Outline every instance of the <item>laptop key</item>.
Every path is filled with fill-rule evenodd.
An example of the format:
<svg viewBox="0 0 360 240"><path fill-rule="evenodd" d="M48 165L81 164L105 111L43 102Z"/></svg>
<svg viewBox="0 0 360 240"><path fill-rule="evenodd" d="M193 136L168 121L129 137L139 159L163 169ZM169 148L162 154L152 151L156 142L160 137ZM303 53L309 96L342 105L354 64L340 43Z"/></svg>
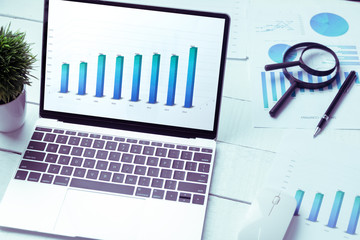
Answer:
<svg viewBox="0 0 360 240"><path fill-rule="evenodd" d="M18 170L15 176L15 179L21 180L25 180L28 174L28 173L27 171L19 170Z"/></svg>
<svg viewBox="0 0 360 240"><path fill-rule="evenodd" d="M197 163L192 161L188 161L187 163L186 161L185 170L192 171L196 171L197 167Z"/></svg>
<svg viewBox="0 0 360 240"><path fill-rule="evenodd" d="M176 188L176 186L177 182L172 180L167 180L166 179L164 188L167 189L175 190Z"/></svg>
<svg viewBox="0 0 360 240"><path fill-rule="evenodd" d="M37 126L35 130L39 131L48 132L52 132L52 129L48 128L38 127Z"/></svg>
<svg viewBox="0 0 360 240"><path fill-rule="evenodd" d="M67 141L69 137L66 135L58 135L57 140L56 138L56 143L62 144L66 144Z"/></svg>
<svg viewBox="0 0 360 240"><path fill-rule="evenodd" d="M81 156L83 152L84 149L80 147L73 147L71 151L71 155L76 156Z"/></svg>
<svg viewBox="0 0 360 240"><path fill-rule="evenodd" d="M74 175L72 176L79 177L83 178L85 176L86 170L82 168L75 168Z"/></svg>
<svg viewBox="0 0 360 240"><path fill-rule="evenodd" d="M115 184L106 182L101 182L89 180L73 178L70 183L70 187L80 188L99 191L115 193L121 194L132 195L134 194L135 188L134 186L130 185Z"/></svg>
<svg viewBox="0 0 360 240"><path fill-rule="evenodd" d="M148 155L153 155L155 151L155 148L151 146L145 146L143 152L143 154Z"/></svg>
<svg viewBox="0 0 360 240"><path fill-rule="evenodd" d="M178 193L179 192L171 191L167 191L166 194L165 198L166 200L177 201Z"/></svg>
<svg viewBox="0 0 360 240"><path fill-rule="evenodd" d="M140 177L139 180L138 185L143 186L149 186L150 184L151 178L147 177Z"/></svg>
<svg viewBox="0 0 360 240"><path fill-rule="evenodd" d="M206 191L206 185L202 184L194 183L184 182L180 182L179 181L177 190L189 192L199 193L203 193L203 195Z"/></svg>
<svg viewBox="0 0 360 240"><path fill-rule="evenodd" d="M48 144L47 149L46 147L46 152L51 152L56 153L59 147L59 145L57 144Z"/></svg>
<svg viewBox="0 0 360 240"><path fill-rule="evenodd" d="M58 176L56 176L54 181L53 184L58 185L64 186L68 186L70 179L70 177Z"/></svg>
<svg viewBox="0 0 360 240"><path fill-rule="evenodd" d="M88 138L83 138L81 141L80 146L87 147L91 147L93 140L94 139Z"/></svg>
<svg viewBox="0 0 360 240"><path fill-rule="evenodd" d="M46 153L42 152L39 152L27 150L24 154L24 159L35 160L39 161L43 161L45 157Z"/></svg>
<svg viewBox="0 0 360 240"><path fill-rule="evenodd" d="M105 141L103 140L95 140L93 144L93 148L99 149L103 149L105 145Z"/></svg>
<svg viewBox="0 0 360 240"><path fill-rule="evenodd" d="M127 175L125 181L126 184L130 184L135 185L137 182L138 176L132 175Z"/></svg>
<svg viewBox="0 0 360 240"><path fill-rule="evenodd" d="M94 168L95 164L96 161L92 159L85 159L85 161L83 167L88 168Z"/></svg>
<svg viewBox="0 0 360 240"><path fill-rule="evenodd" d="M112 173L111 175L111 172L102 171L100 174L99 180L106 181L110 181Z"/></svg>
<svg viewBox="0 0 360 240"><path fill-rule="evenodd" d="M109 169L107 170L114 172L118 172L120 171L121 163L113 162L111 162L109 166Z"/></svg>
<svg viewBox="0 0 360 240"><path fill-rule="evenodd" d="M45 137L44 137L43 141L50 142L54 142L55 138L56 138L56 134L50 133L46 133Z"/></svg>
<svg viewBox="0 0 360 240"><path fill-rule="evenodd" d="M51 184L54 178L54 175L48 174L43 174L41 178L40 182L44 183Z"/></svg>
<svg viewBox="0 0 360 240"><path fill-rule="evenodd" d="M78 137L71 136L68 142L69 146L70 145L78 146L80 142L80 139L82 138Z"/></svg>
<svg viewBox="0 0 360 240"><path fill-rule="evenodd" d="M179 203L180 202L190 203L191 199L191 194L187 193L180 193L179 199Z"/></svg>
<svg viewBox="0 0 360 240"><path fill-rule="evenodd" d="M63 165L68 165L70 161L70 156L68 156L60 155L59 159L57 163Z"/></svg>
<svg viewBox="0 0 360 240"><path fill-rule="evenodd" d="M46 143L33 141L30 141L28 146L27 149L42 151L45 149L46 145Z"/></svg>
<svg viewBox="0 0 360 240"><path fill-rule="evenodd" d="M84 155L82 156L89 158L93 158L95 156L96 150L94 149L87 148L86 150L85 148Z"/></svg>
<svg viewBox="0 0 360 240"><path fill-rule="evenodd" d="M203 205L205 200L205 196L203 195L198 195L194 194L192 202L194 204L198 204Z"/></svg>
<svg viewBox="0 0 360 240"><path fill-rule="evenodd" d="M27 180L29 181L38 182L40 178L41 174L42 173L34 172L30 172L30 173Z"/></svg>
<svg viewBox="0 0 360 240"><path fill-rule="evenodd" d="M175 159L179 158L180 152L179 150L171 149L170 149L168 153L168 157L171 158L175 158Z"/></svg>
<svg viewBox="0 0 360 240"><path fill-rule="evenodd" d="M91 179L97 179L98 175L99 175L99 171L95 170L88 170L86 177L86 178Z"/></svg>
<svg viewBox="0 0 360 240"><path fill-rule="evenodd" d="M61 145L59 149L58 153L63 154L69 154L70 152L71 146L65 145Z"/></svg>
<svg viewBox="0 0 360 240"><path fill-rule="evenodd" d="M157 148L155 154L155 156L161 157L165 157L167 153L167 149L163 148Z"/></svg>
<svg viewBox="0 0 360 240"><path fill-rule="evenodd" d="M106 170L108 166L108 162L106 161L98 161L96 165L96 169L102 170Z"/></svg>
<svg viewBox="0 0 360 240"><path fill-rule="evenodd" d="M45 159L45 162L55 163L57 161L58 157L58 156L59 155L55 154L48 153Z"/></svg>
<svg viewBox="0 0 360 240"><path fill-rule="evenodd" d="M135 195L137 196L146 197L150 197L151 191L151 189L150 188L138 187L137 187Z"/></svg>
<svg viewBox="0 0 360 240"><path fill-rule="evenodd" d="M200 172L209 173L210 169L210 164L202 163L200 163L199 166L198 171Z"/></svg>
<svg viewBox="0 0 360 240"><path fill-rule="evenodd" d="M207 183L208 179L208 175L206 174L201 174L192 172L188 172L186 179L186 181L196 182L203 183Z"/></svg>
<svg viewBox="0 0 360 240"><path fill-rule="evenodd" d="M83 158L75 157L73 157L70 164L72 166L81 166L83 161Z"/></svg>
<svg viewBox="0 0 360 240"><path fill-rule="evenodd" d="M32 140L36 140L41 141L44 135L44 133L42 132L37 132L35 131L32 136L31 138Z"/></svg>
<svg viewBox="0 0 360 240"><path fill-rule="evenodd" d="M61 166L60 165L52 164L49 166L49 168L47 172L49 173L58 174L60 170Z"/></svg>
<svg viewBox="0 0 360 240"><path fill-rule="evenodd" d="M115 161L119 161L120 159L121 153L117 152L110 152L108 160Z"/></svg>
<svg viewBox="0 0 360 240"><path fill-rule="evenodd" d="M108 151L102 150L98 150L96 156L97 159L107 159L108 153Z"/></svg>
<svg viewBox="0 0 360 240"><path fill-rule="evenodd" d="M130 144L126 143L120 143L117 150L123 152L128 152L130 147Z"/></svg>
<svg viewBox="0 0 360 240"><path fill-rule="evenodd" d="M176 171L178 170L174 171L174 174L173 179L180 180L184 180L185 178L185 172L183 171Z"/></svg>
<svg viewBox="0 0 360 240"><path fill-rule="evenodd" d="M165 191L163 190L158 189L154 189L153 191L152 198L159 199L163 199L164 197L164 195Z"/></svg>
<svg viewBox="0 0 360 240"><path fill-rule="evenodd" d="M34 171L45 172L47 168L48 164L40 162L36 162L24 160L22 160L19 167L21 169L31 170Z"/></svg>
<svg viewBox="0 0 360 240"><path fill-rule="evenodd" d="M106 143L105 149L108 150L116 150L117 146L117 142L109 141Z"/></svg>
<svg viewBox="0 0 360 240"><path fill-rule="evenodd" d="M141 153L142 149L142 145L137 145L135 144L131 146L130 152L133 153L137 154Z"/></svg>
<svg viewBox="0 0 360 240"><path fill-rule="evenodd" d="M186 151L182 151L181 156L180 158L184 160L191 160L192 158L192 152Z"/></svg>
<svg viewBox="0 0 360 240"><path fill-rule="evenodd" d="M196 152L194 155L194 159L192 160L197 161L204 162L208 163L211 162L211 158L212 156L211 154L203 153Z"/></svg>
<svg viewBox="0 0 360 240"><path fill-rule="evenodd" d="M167 158L162 158L160 161L160 165L158 166L162 167L169 168L171 167L172 160Z"/></svg>
<svg viewBox="0 0 360 240"><path fill-rule="evenodd" d="M122 156L121 160L122 162L126 162L131 163L133 159L133 155L131 154L124 153Z"/></svg>
<svg viewBox="0 0 360 240"><path fill-rule="evenodd" d="M114 173L113 175L112 182L119 183L123 183L125 175L120 173Z"/></svg>
<svg viewBox="0 0 360 240"><path fill-rule="evenodd" d="M63 166L61 170L61 173L59 174L67 176L71 176L73 171L73 167L65 166Z"/></svg>

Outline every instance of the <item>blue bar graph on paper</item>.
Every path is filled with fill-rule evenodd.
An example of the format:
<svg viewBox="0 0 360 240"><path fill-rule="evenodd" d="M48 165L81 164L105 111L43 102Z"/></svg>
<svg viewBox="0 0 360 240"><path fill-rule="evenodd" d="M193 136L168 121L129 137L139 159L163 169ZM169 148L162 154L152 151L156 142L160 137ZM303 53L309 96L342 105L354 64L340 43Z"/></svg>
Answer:
<svg viewBox="0 0 360 240"><path fill-rule="evenodd" d="M298 71L298 78L300 81L304 81L303 76L303 72L302 71ZM305 92L305 89L304 88L300 88L300 92Z"/></svg>
<svg viewBox="0 0 360 240"><path fill-rule="evenodd" d="M115 75L114 86L113 99L121 99L122 84L123 72L124 57L122 56L118 56L116 57L115 70Z"/></svg>
<svg viewBox="0 0 360 240"><path fill-rule="evenodd" d="M333 88L331 83L330 85L329 83L328 88L330 90ZM328 75L327 80L330 80L331 79L331 75Z"/></svg>
<svg viewBox="0 0 360 240"><path fill-rule="evenodd" d="M313 75L309 74L308 75L308 81L309 83L313 83L314 82L313 79ZM313 92L314 92L314 89L311 89L308 91Z"/></svg>
<svg viewBox="0 0 360 240"><path fill-rule="evenodd" d="M273 72L271 72L270 75L271 82L272 96L273 101L277 101L277 97L276 86L275 77L275 73Z"/></svg>
<svg viewBox="0 0 360 240"><path fill-rule="evenodd" d="M295 197L296 201L297 201L297 205L294 213L294 216L298 216L299 214L300 207L304 196L304 191L300 190L297 190Z"/></svg>
<svg viewBox="0 0 360 240"><path fill-rule="evenodd" d="M85 95L86 93L86 89L87 71L87 63L85 62L81 62L80 64L79 77L78 94L79 95Z"/></svg>
<svg viewBox="0 0 360 240"><path fill-rule="evenodd" d="M344 196L344 192L340 191L337 191L333 205L329 220L327 226L331 228L335 228L339 215L342 203Z"/></svg>
<svg viewBox="0 0 360 240"><path fill-rule="evenodd" d="M153 103L153 104L157 102L157 98L158 84L159 76L160 58L160 54L155 54L157 53L153 54L152 62L151 79L150 84L149 103Z"/></svg>
<svg viewBox="0 0 360 240"><path fill-rule="evenodd" d="M315 197L310 213L308 220L314 222L316 222L319 213L323 198L324 195L320 193L317 193L315 196Z"/></svg>
<svg viewBox="0 0 360 240"><path fill-rule="evenodd" d="M284 72L280 72L280 82L281 90L281 94L284 95L286 91L285 82L285 77L283 73Z"/></svg>
<svg viewBox="0 0 360 240"><path fill-rule="evenodd" d="M342 84L341 83L340 75L339 73L336 77L336 81L335 79L337 87L339 90Z"/></svg>
<svg viewBox="0 0 360 240"><path fill-rule="evenodd" d="M321 76L318 76L318 83L322 83L323 81ZM320 91L321 91L325 90L322 88L317 89Z"/></svg>
<svg viewBox="0 0 360 240"><path fill-rule="evenodd" d="M350 219L347 230L346 232L349 234L353 234L353 236L356 232L356 230L359 218L360 212L360 196L356 196L355 199L351 214Z"/></svg>
<svg viewBox="0 0 360 240"><path fill-rule="evenodd" d="M69 75L69 66L70 68L69 64L65 63L63 63L62 66L61 79L61 83L60 92L63 93L67 93L68 91Z"/></svg>
<svg viewBox="0 0 360 240"><path fill-rule="evenodd" d="M105 67L106 55L100 54L98 57L98 62L97 77L96 88L96 92L95 96L98 97L103 97L104 85L105 71Z"/></svg>
<svg viewBox="0 0 360 240"><path fill-rule="evenodd" d="M172 57L171 55L170 68L169 80L168 89L167 100L166 105L171 106L173 106L175 102L175 98L176 82L177 78L178 62L178 56L174 55Z"/></svg>
<svg viewBox="0 0 360 240"><path fill-rule="evenodd" d="M186 88L185 98L185 102L184 106L185 108L189 108L192 107L193 102L193 98L195 79L195 74L197 55L197 47L191 47L190 50L189 57L188 70Z"/></svg>
<svg viewBox="0 0 360 240"><path fill-rule="evenodd" d="M139 101L140 84L141 72L142 59L142 55L138 54L136 54L134 58L134 62L133 77L132 88L131 97L131 101Z"/></svg>
<svg viewBox="0 0 360 240"><path fill-rule="evenodd" d="M266 78L266 74L265 72L261 72L261 74L262 88L263 98L264 108L269 108L268 99L267 91Z"/></svg>

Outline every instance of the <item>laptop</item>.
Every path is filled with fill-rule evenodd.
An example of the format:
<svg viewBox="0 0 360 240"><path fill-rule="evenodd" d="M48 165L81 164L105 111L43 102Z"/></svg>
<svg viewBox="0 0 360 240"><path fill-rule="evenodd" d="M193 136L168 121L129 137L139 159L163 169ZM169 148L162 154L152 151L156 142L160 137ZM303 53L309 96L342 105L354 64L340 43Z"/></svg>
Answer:
<svg viewBox="0 0 360 240"><path fill-rule="evenodd" d="M12 179L9 184L0 205L0 226L37 232L73 237L98 239L201 239L202 235L215 157L217 132L230 18L223 14L101 1L75 0L45 0L40 105L40 116Z"/></svg>

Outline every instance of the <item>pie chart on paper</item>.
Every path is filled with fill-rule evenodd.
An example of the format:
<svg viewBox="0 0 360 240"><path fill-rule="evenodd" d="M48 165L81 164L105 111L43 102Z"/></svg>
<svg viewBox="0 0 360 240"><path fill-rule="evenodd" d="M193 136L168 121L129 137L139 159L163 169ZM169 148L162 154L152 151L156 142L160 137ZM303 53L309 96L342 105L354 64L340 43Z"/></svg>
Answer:
<svg viewBox="0 0 360 240"><path fill-rule="evenodd" d="M349 25L347 21L342 17L338 15L331 13L319 13L311 18L310 23L311 26L314 31L324 36L333 37L341 36L347 32L349 28Z"/></svg>

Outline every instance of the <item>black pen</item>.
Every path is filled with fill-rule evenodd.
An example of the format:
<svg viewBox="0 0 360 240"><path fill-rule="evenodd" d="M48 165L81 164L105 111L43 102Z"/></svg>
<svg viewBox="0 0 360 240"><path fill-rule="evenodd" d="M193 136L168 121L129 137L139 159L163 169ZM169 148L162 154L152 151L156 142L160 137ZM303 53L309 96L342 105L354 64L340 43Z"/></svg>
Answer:
<svg viewBox="0 0 360 240"><path fill-rule="evenodd" d="M323 128L325 123L330 119L330 116L336 105L340 99L351 85L352 83L356 78L356 72L352 70L340 88L334 99L332 101L325 113L318 124L315 130L314 136L312 137L315 137L320 133Z"/></svg>

